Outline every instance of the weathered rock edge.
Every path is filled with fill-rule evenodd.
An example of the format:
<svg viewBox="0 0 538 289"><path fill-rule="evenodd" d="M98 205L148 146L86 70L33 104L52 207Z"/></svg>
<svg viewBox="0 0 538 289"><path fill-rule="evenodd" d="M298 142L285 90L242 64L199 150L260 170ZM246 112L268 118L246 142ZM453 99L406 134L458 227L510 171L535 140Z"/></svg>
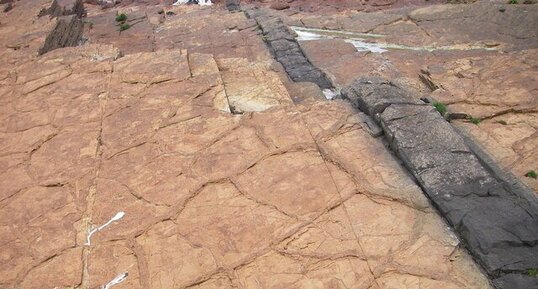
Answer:
<svg viewBox="0 0 538 289"><path fill-rule="evenodd" d="M314 66L306 57L296 40L296 34L288 28L278 16L271 15L270 12L264 9L249 9L245 11L247 17L255 20L263 32L263 38L276 60L282 64L290 79L296 82L309 82L316 83L322 89L332 89L333 85L324 72L320 69Z"/></svg>
<svg viewBox="0 0 538 289"><path fill-rule="evenodd" d="M236 12L241 10L240 1L241 0L226 0L225 5L228 10L228 11L232 12Z"/></svg>
<svg viewBox="0 0 538 289"><path fill-rule="evenodd" d="M48 34L42 47L39 49L38 54L41 55L58 48L77 46L81 41L84 28L84 24L81 18L84 16L85 12L82 0L64 0L59 3L57 0L53 0L49 8L41 10L38 16L41 17L48 15L56 19L56 25Z"/></svg>
<svg viewBox="0 0 538 289"><path fill-rule="evenodd" d="M41 17L49 14L51 17L57 17L71 15L75 15L80 18L85 14L84 4L82 0L53 0L48 8L42 9L37 17Z"/></svg>
<svg viewBox="0 0 538 289"><path fill-rule="evenodd" d="M528 269L538 268L538 210L535 204L485 166L456 130L430 105L414 98L409 92L386 80L374 77L364 77L356 80L342 90L342 96L350 101L354 107L365 112L374 118L382 127L389 144L413 175L435 206L457 232L470 252L483 267L490 277L494 285L499 289L538 288L538 278L528 276Z"/></svg>

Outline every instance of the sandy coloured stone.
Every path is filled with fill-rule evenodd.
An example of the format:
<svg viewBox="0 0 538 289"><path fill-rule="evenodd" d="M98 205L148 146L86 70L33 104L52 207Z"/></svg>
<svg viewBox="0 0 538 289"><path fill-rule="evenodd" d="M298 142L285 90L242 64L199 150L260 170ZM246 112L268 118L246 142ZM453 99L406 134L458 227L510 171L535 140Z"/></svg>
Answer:
<svg viewBox="0 0 538 289"><path fill-rule="evenodd" d="M365 131L351 107L342 101L307 100L295 106L287 86L283 68L275 64L253 21L241 13L229 13L218 3L210 7L187 5L165 7L124 1L125 6L107 9L87 4L86 43L76 47L55 49L37 58L36 54L54 24L48 17L37 18L40 7L50 6L50 1L19 1L2 22L0 32L0 255L0 287L13 288L99 288L123 272L128 272L127 278L113 288L358 288L379 289L404 284L411 288L488 288L488 281L465 252L457 248L457 243L415 184L382 143ZM357 58L366 55L352 51L350 45L337 40L328 42L346 57L329 53L327 47L312 45L321 63L333 65L337 82L360 69L368 70L371 66L359 66ZM310 14L311 21L338 26L364 23L363 28L400 19L402 14L386 15L345 11L334 17ZM375 6L342 1L337 9L333 0L317 3L297 0L289 4L291 9L304 8L295 19L305 18L305 11L371 8ZM126 12L133 26L119 34L114 17L117 12ZM91 245L85 245L89 230L104 224L121 211L123 216L91 236ZM533 142L523 141L513 145L525 152ZM307 95L320 92L306 88L301 94ZM527 133L519 119L510 120Z"/></svg>
<svg viewBox="0 0 538 289"><path fill-rule="evenodd" d="M303 228L297 233L280 243L278 247L285 254L302 256L320 259L333 259L345 256L352 256L365 261L366 258L358 241L352 227L344 206L338 206L319 218L312 224Z"/></svg>
<svg viewBox="0 0 538 289"><path fill-rule="evenodd" d="M254 64L248 63L247 59L234 59L222 59L218 60L219 69L222 70L222 77L229 105L233 112L263 111L275 106L290 104L290 99L285 87L283 86L276 73L270 70L268 66L261 64Z"/></svg>
<svg viewBox="0 0 538 289"><path fill-rule="evenodd" d="M61 184L70 179L82 177L83 175L91 173L95 167L97 159L96 157L98 146L99 145L97 139L99 131L98 124L94 123L90 123L79 127L73 127L53 135L42 143L31 155L30 165L28 170L32 177L41 184L46 185ZM69 167L73 170L66 171L65 167Z"/></svg>
<svg viewBox="0 0 538 289"><path fill-rule="evenodd" d="M127 277L125 280L114 287L119 288L144 288L140 281L139 270L138 257L127 242L119 241L97 246L91 250L91 254L88 260L89 264L88 270L88 274L95 277L90 279L90 288L99 288L108 283L120 274L127 273Z"/></svg>
<svg viewBox="0 0 538 289"><path fill-rule="evenodd" d="M205 150L203 159L199 157L194 160L191 169L193 174L204 177L209 180L217 180L232 175L241 173L268 153L268 149L266 145L257 135L255 129L247 127L241 126L232 130L221 138L217 139L214 143Z"/></svg>
<svg viewBox="0 0 538 289"><path fill-rule="evenodd" d="M217 269L217 264L210 250L190 243L180 232L175 224L171 221L165 221L156 225L144 234L137 238L136 242L142 249L147 259L146 260L148 271L149 288L175 287L184 286L194 283L202 276L209 274Z"/></svg>
<svg viewBox="0 0 538 289"><path fill-rule="evenodd" d="M21 288L27 289L34 288L42 288L43 284L53 284L58 287L74 287L80 284L82 275L82 248L73 248L65 251L44 263L39 265L29 272L27 277L21 284Z"/></svg>
<svg viewBox="0 0 538 289"><path fill-rule="evenodd" d="M328 204L336 202L339 198L338 194L323 160L317 152L306 149L292 151L267 157L259 162L237 178L238 185L240 189L260 200L273 204L288 214L299 218L312 217L322 212ZM315 174L316 178L307 182L303 180Z"/></svg>
<svg viewBox="0 0 538 289"><path fill-rule="evenodd" d="M124 57L115 62L114 67L114 73L113 77L118 77L122 82L132 84L140 83L149 84L175 80L178 81L184 80L190 77L190 70L188 66L187 55L186 51L174 50L176 51L162 51L155 53L142 53L130 55Z"/></svg>
<svg viewBox="0 0 538 289"><path fill-rule="evenodd" d="M291 255L289 256L272 252L265 255L261 256L252 263L245 266L238 271L238 282L244 288L258 288L262 287L275 288L324 288L328 287L333 288L370 288L373 282L373 279L365 261L351 257L345 257L334 260L319 260L306 257L296 256Z"/></svg>
<svg viewBox="0 0 538 289"><path fill-rule="evenodd" d="M298 221L282 212L271 204L260 201L254 197L239 191L233 183L208 184L186 207L179 215L175 221L180 232L193 246L205 248L211 251L218 265L228 268L232 268L240 264L257 252L261 252L294 229L298 226Z"/></svg>

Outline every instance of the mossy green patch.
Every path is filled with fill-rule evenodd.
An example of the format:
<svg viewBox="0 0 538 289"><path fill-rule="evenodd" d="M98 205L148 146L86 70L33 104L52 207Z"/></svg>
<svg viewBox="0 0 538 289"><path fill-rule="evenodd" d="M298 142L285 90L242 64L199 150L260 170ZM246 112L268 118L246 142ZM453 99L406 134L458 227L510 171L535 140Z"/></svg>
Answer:
<svg viewBox="0 0 538 289"><path fill-rule="evenodd" d="M433 105L438 112L442 115L444 116L446 114L447 110L447 106L444 104L440 102L434 102Z"/></svg>
<svg viewBox="0 0 538 289"><path fill-rule="evenodd" d="M120 31L123 31L129 29L131 26L127 23L123 23L125 24L121 24L120 27Z"/></svg>
<svg viewBox="0 0 538 289"><path fill-rule="evenodd" d="M532 170L528 171L525 175L527 177L537 179L538 177L538 175L536 171ZM533 269L536 270L538 270L538 268Z"/></svg>
<svg viewBox="0 0 538 289"><path fill-rule="evenodd" d="M115 19L118 22L123 22L127 20L127 15L123 13L120 13L122 14L117 15Z"/></svg>

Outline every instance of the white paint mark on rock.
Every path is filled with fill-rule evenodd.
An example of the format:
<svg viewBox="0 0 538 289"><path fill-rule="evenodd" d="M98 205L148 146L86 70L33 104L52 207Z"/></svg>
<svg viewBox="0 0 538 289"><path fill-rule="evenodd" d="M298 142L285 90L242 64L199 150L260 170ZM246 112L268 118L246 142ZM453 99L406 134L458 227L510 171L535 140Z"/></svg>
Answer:
<svg viewBox="0 0 538 289"><path fill-rule="evenodd" d="M116 277L106 284L102 286L101 285L101 289L109 289L115 285L116 285L124 281L128 276L128 272L123 272L125 273L121 273L118 275Z"/></svg>
<svg viewBox="0 0 538 289"><path fill-rule="evenodd" d="M87 241L85 245L88 246L90 246L91 242L90 241L91 237L93 234L102 230L107 226L114 222L119 221L125 214L124 212L120 211L107 222L104 224L94 229L91 229L88 234L87 237Z"/></svg>

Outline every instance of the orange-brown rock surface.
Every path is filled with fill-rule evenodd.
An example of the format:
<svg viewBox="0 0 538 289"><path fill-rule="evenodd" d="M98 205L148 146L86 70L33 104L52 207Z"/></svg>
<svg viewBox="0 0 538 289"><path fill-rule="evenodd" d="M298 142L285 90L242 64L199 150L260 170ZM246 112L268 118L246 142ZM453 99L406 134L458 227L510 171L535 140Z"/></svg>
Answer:
<svg viewBox="0 0 538 289"><path fill-rule="evenodd" d="M290 85L255 32L255 25L242 14L229 14L219 7L182 6L164 9L175 13L159 19L158 10L143 13L143 6L129 8L126 15L141 13L140 23L120 33L114 21L116 11L88 8L87 20L94 19L93 29L86 25L86 43L76 47L59 48L37 57L40 46L56 20L47 16L38 18L39 7L49 5L47 1L19 1L0 21L0 277L0 288L107 288L180 288L489 288L489 283L421 191L382 142L363 129L355 111L344 101L325 102L304 97L309 89L286 90ZM110 281L122 275L117 284Z"/></svg>

